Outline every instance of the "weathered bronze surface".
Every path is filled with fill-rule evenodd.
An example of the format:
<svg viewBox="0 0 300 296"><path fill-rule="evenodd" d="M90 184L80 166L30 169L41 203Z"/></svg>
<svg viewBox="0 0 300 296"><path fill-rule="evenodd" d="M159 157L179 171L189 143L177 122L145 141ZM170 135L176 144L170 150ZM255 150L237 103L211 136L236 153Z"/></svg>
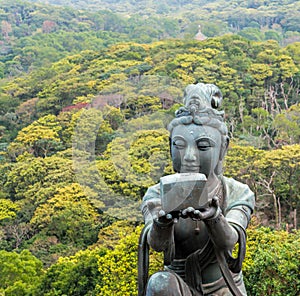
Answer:
<svg viewBox="0 0 300 296"><path fill-rule="evenodd" d="M176 174L162 178L160 183L149 188L143 199L142 210L145 222L145 227L140 239L139 250L139 295L157 295L161 296L180 295L186 296L213 295L247 295L244 285L242 276L241 265L245 255L245 248L246 244L245 231L254 208L254 195L247 185L241 183L231 178L224 177L222 173L222 162L227 151L229 141L227 129L224 120L224 112L219 110L222 100L222 93L214 84L198 84L186 86L184 101L185 106L180 108L169 125L170 137L170 146L174 170ZM149 246L155 250L164 252L165 269L154 274L148 280L148 256ZM238 242L239 250L237 258L231 258L231 251Z"/></svg>

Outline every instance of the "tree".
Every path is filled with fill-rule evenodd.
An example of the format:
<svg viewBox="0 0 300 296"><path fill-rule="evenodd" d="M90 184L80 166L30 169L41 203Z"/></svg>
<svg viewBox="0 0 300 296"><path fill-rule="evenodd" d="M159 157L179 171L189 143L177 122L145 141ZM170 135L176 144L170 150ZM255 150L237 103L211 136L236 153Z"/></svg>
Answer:
<svg viewBox="0 0 300 296"><path fill-rule="evenodd" d="M53 156L45 158L34 158L33 156L29 155L18 162L13 166L10 169L6 174L6 179L3 184L3 190L9 194L10 199L15 200L22 200L26 201L33 206L45 202L54 191L59 187L63 187L67 184L72 183L74 179L74 172L72 166L72 161L58 156Z"/></svg>
<svg viewBox="0 0 300 296"><path fill-rule="evenodd" d="M107 252L104 256L100 257L98 263L98 267L99 271L102 276L102 280L100 284L97 285L97 295L101 296L110 295L137 295L137 284L136 280L137 274L137 244L138 238L140 231L140 227L138 227L129 235L120 240L118 244L114 249Z"/></svg>
<svg viewBox="0 0 300 296"><path fill-rule="evenodd" d="M253 63L250 68L250 72L254 80L254 83L257 85L264 85L265 81L268 77L271 77L273 73L271 69L268 65L265 64Z"/></svg>
<svg viewBox="0 0 300 296"><path fill-rule="evenodd" d="M15 140L15 144L20 144L25 147L26 150L36 156L40 156L45 157L50 155L57 151L62 150L60 135L61 127L58 122L54 115L49 115L42 117L28 126L22 129L18 134ZM15 150L15 146L12 145L8 147L9 154L14 158L20 153Z"/></svg>
<svg viewBox="0 0 300 296"><path fill-rule="evenodd" d="M45 158L34 158L31 154L26 157L23 155L15 165L7 168L3 167L1 184L3 192L7 198L10 198L19 209L11 219L5 221L2 228L4 237L6 244L4 247L8 250L22 248L25 241L31 238L34 234L33 230L29 222L35 210L39 205L44 203L54 195L60 189L73 182L74 178L74 172L72 168L72 161L66 159L58 156L54 156Z"/></svg>
<svg viewBox="0 0 300 296"><path fill-rule="evenodd" d="M15 252L9 252L1 250L0 253L0 263L1 267L0 272L1 281L0 286L0 292L10 296L21 296L30 294L35 286L40 282L43 273L42 266L42 262L32 255L28 250L24 250L19 254Z"/></svg>
<svg viewBox="0 0 300 296"><path fill-rule="evenodd" d="M95 241L100 224L99 215L95 207L90 202L79 184L73 183L58 190L58 192L44 204L40 205L36 210L30 222L38 231L42 231L48 235L55 235L59 241L66 244L69 243L80 246L83 246L91 244Z"/></svg>
<svg viewBox="0 0 300 296"><path fill-rule="evenodd" d="M3 37L7 40L9 39L9 34L12 33L12 27L10 23L4 20L2 20L1 23L1 29Z"/></svg>
<svg viewBox="0 0 300 296"><path fill-rule="evenodd" d="M300 231L295 231L290 233L286 231L275 231L268 228L256 228L252 227L247 230L248 237L247 242L247 250L245 259L243 265L243 270L245 285L249 295L257 295L261 296L266 295L282 295L296 296L298 293L300 285L299 273L298 272L299 265Z"/></svg>
<svg viewBox="0 0 300 296"><path fill-rule="evenodd" d="M49 33L53 31L57 25L54 21L46 20L43 23L42 27L42 31L45 33Z"/></svg>
<svg viewBox="0 0 300 296"><path fill-rule="evenodd" d="M52 296L55 292L55 295L96 295L94 290L97 284L101 283L102 276L98 269L98 261L100 257L105 255L106 251L104 248L98 248L98 247L92 250L87 249L87 250L77 252L74 256L66 257L62 257L46 271L39 284L37 284L32 295L37 295Z"/></svg>
<svg viewBox="0 0 300 296"><path fill-rule="evenodd" d="M109 145L105 153L105 160L99 160L97 164L100 172L104 179L109 185L116 192L124 196L130 196L137 200L143 195L148 186L155 184L164 173L170 163L168 139L168 131L162 129L158 130L152 130L136 131L133 135L127 134L128 136L115 138Z"/></svg>
<svg viewBox="0 0 300 296"><path fill-rule="evenodd" d="M263 157L254 162L254 166L257 172L256 178L253 176L256 180L257 185L261 188L261 194L257 196L258 202L267 200L265 196L271 196L271 201L269 207L272 209L275 220L276 227L281 228L285 222L288 226L288 227L297 228L296 219L297 212L299 209L299 190L300 190L298 181L300 177L300 145L296 145L284 146L280 149L273 150L265 152ZM264 202L266 209L268 206L268 201Z"/></svg>
<svg viewBox="0 0 300 296"><path fill-rule="evenodd" d="M38 100L38 98L34 98L29 100L19 105L17 109L16 108L16 113L18 117L19 122L20 122L27 125L28 124L32 123L32 122L36 117L36 104Z"/></svg>
<svg viewBox="0 0 300 296"><path fill-rule="evenodd" d="M255 180L253 176L255 172L254 162L260 160L264 155L264 151L255 148L251 146L242 146L235 144L230 144L228 152L225 158L224 171L225 176L231 177L241 182L248 184L252 189L252 190L256 191L256 184Z"/></svg>
<svg viewBox="0 0 300 296"><path fill-rule="evenodd" d="M273 125L277 132L276 139L278 145L287 144L295 144L300 143L300 104L296 105L292 105L289 109L284 111L280 114L277 115L274 120Z"/></svg>

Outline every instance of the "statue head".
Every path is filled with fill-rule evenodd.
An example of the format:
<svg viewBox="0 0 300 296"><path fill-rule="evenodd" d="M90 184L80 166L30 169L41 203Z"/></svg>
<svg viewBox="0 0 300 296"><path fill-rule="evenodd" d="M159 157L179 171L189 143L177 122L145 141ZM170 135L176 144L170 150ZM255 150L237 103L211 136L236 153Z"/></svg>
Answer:
<svg viewBox="0 0 300 296"><path fill-rule="evenodd" d="M222 163L228 147L229 141L228 133L226 125L224 121L224 112L216 110L221 106L222 98L222 94L218 87L212 84L207 84L199 83L188 85L185 90L184 99L185 106L176 111L176 118L171 121L168 127L170 134L170 146L174 170L181 173L188 172L199 172L205 174L207 178L222 174Z"/></svg>

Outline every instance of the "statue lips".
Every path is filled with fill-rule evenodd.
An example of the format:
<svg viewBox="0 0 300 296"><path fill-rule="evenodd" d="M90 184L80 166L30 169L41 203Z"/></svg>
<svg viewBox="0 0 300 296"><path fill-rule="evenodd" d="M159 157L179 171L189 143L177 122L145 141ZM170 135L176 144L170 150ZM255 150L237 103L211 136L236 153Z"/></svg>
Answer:
<svg viewBox="0 0 300 296"><path fill-rule="evenodd" d="M181 167L181 168L180 172L183 173L189 173L187 172L195 173L199 173L200 167L199 165L193 165L187 164L183 164Z"/></svg>

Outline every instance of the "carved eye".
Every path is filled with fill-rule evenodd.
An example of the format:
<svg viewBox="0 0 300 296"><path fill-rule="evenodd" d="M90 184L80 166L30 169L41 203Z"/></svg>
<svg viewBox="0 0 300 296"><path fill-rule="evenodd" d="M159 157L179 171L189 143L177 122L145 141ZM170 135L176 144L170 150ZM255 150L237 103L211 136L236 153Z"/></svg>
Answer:
<svg viewBox="0 0 300 296"><path fill-rule="evenodd" d="M206 139L201 140L197 141L197 146L199 150L204 151L208 150L212 147L214 146L212 142Z"/></svg>
<svg viewBox="0 0 300 296"><path fill-rule="evenodd" d="M180 139L175 139L177 140L174 140L172 144L174 144L172 145L178 149L182 149L185 148L186 144L185 141L184 141Z"/></svg>

